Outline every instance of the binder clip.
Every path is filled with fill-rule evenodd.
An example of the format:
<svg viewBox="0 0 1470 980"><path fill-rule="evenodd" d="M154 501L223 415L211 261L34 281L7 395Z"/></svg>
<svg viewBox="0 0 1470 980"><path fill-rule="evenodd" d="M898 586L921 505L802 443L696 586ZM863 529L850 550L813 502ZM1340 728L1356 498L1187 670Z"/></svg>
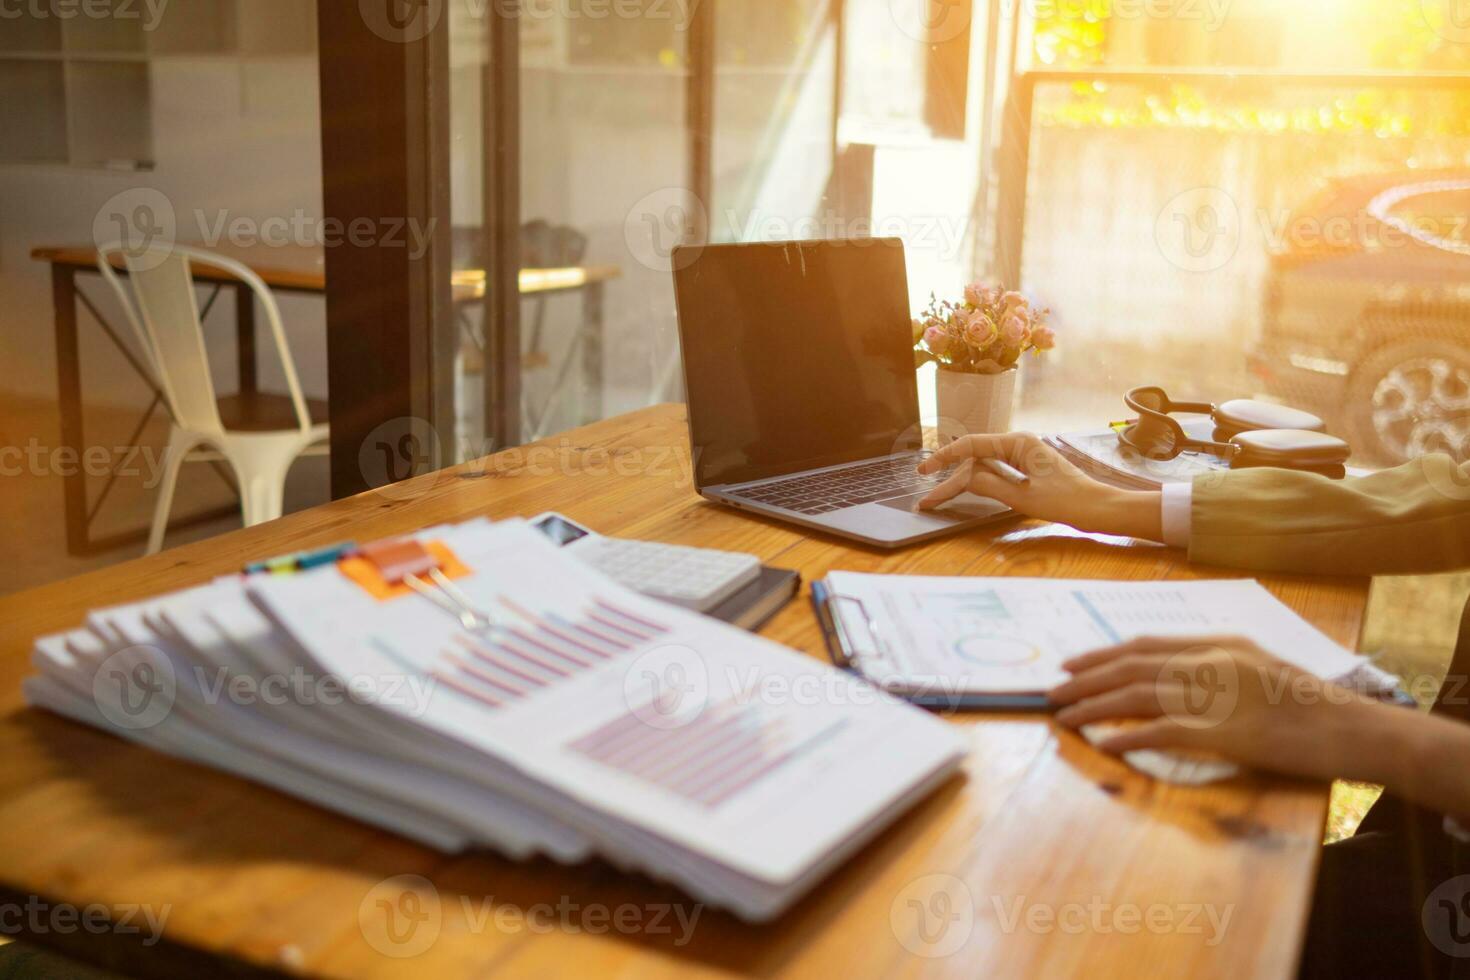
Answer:
<svg viewBox="0 0 1470 980"><path fill-rule="evenodd" d="M381 601L414 593L420 595L457 619L466 631L477 634L486 632L498 625L493 617L475 604L453 579L471 575L471 570L461 562L448 547L439 542L423 543L409 538L377 542L363 546L352 556L340 564L341 572Z"/></svg>
<svg viewBox="0 0 1470 980"><path fill-rule="evenodd" d="M866 659L886 660L886 650L877 624L868 612L864 603L859 598L834 594L829 596L826 602L830 619L838 638L842 656L847 662L838 666L860 668ZM849 626L848 619L842 612L843 607L854 608L869 642L869 648L865 650L859 647Z"/></svg>

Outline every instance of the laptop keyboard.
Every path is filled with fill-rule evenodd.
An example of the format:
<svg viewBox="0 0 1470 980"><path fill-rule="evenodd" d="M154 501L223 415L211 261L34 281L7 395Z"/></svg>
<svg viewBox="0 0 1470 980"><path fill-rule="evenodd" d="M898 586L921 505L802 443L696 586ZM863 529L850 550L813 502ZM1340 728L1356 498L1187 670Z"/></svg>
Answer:
<svg viewBox="0 0 1470 980"><path fill-rule="evenodd" d="M949 474L922 476L915 472L916 456L894 460L882 460L843 469L802 475L729 492L732 496L794 511L806 515L819 515L855 506L923 492L933 488Z"/></svg>

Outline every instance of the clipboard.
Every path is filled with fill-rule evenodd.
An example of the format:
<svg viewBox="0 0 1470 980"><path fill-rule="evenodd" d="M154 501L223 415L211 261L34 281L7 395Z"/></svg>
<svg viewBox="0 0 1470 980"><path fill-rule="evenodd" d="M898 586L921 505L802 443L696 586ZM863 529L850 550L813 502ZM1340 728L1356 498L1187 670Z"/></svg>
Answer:
<svg viewBox="0 0 1470 980"><path fill-rule="evenodd" d="M837 667L867 679L862 666L864 655L873 656L881 640L876 635L876 627L859 599L834 593L824 581L813 581L811 589L811 598L830 658ZM1052 707L1045 695L968 693L964 694L910 694L889 690L875 683L874 685L901 699L921 707L944 711L975 710L1008 711L1050 711ZM861 613L861 622L867 624L866 636L857 635L847 626L847 619L836 614L836 608L843 603L853 604Z"/></svg>

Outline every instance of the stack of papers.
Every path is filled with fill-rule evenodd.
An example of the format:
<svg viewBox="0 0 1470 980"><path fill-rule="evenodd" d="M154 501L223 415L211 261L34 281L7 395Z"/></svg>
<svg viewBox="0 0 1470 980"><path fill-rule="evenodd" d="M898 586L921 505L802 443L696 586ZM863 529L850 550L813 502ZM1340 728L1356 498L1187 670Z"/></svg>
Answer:
<svg viewBox="0 0 1470 980"><path fill-rule="evenodd" d="M776 916L874 834L956 770L966 747L954 729L851 676L722 623L635 594L566 555L523 522L479 522L424 531L415 539L439 564L432 576L394 583L358 556L293 574L240 575L141 603L94 611L81 630L37 640L29 702L173 755L243 776L446 851L484 846L517 859L541 854L568 863L599 855L621 868L644 873L755 922Z"/></svg>

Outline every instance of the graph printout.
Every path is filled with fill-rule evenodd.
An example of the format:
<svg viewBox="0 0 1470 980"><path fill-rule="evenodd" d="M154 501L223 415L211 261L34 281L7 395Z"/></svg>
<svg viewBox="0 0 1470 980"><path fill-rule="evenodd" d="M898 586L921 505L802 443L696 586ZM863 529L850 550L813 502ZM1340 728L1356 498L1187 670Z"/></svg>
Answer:
<svg viewBox="0 0 1470 980"><path fill-rule="evenodd" d="M1144 635L1183 636L1233 634L1248 636L1287 660L1325 677L1349 671L1358 659L1330 641L1253 581L1159 582L897 576L834 572L826 579L846 636L856 645L864 674L882 686L937 695L976 693L1030 693L1049 689L1068 678L1061 665L1075 655Z"/></svg>
<svg viewBox="0 0 1470 980"><path fill-rule="evenodd" d="M878 694L858 679L734 627L636 594L569 557L522 521L449 530L435 538L471 571L454 582L457 593L489 623L473 630L419 594L380 599L334 568L251 582L250 595L262 611L295 641L317 668L376 692L407 678L431 693L411 706L379 698L368 707L392 713L395 731L432 733L519 771L540 804L587 817L577 827L595 838L611 836L636 849L650 833L700 859L764 882L791 883L888 810L906 793L958 764L964 742L951 728L923 712Z"/></svg>

